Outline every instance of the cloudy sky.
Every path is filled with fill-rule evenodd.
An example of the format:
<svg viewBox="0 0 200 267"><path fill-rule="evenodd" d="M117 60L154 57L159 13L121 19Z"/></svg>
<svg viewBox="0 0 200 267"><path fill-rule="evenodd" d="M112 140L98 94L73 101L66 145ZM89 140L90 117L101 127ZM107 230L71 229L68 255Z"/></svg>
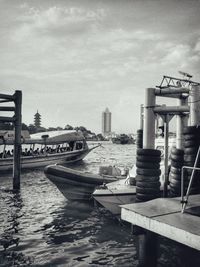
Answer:
<svg viewBox="0 0 200 267"><path fill-rule="evenodd" d="M69 125L76 126L82 125L97 133L101 132L101 113L107 106L112 113L112 130L118 132L135 132L139 125L139 116L140 104L144 102L144 94L145 88L159 85L163 75L179 76L178 71L180 70L188 72L193 75L193 80L200 82L200 0L64 0L0 0L0 92L5 93L12 93L16 90L23 90L23 121L28 124L33 123L33 117L37 110L42 116L42 123L44 127Z"/></svg>

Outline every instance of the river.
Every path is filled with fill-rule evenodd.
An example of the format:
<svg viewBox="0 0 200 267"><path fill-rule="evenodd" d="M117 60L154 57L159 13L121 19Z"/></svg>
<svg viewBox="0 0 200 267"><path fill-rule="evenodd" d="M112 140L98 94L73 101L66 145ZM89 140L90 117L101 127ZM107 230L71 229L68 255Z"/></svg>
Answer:
<svg viewBox="0 0 200 267"><path fill-rule="evenodd" d="M12 183L11 174L1 175L0 180L0 239L2 245L6 237L10 243L8 248L4 251L2 246L0 246L0 266L57 266L61 267L112 266L126 267L138 265L135 237L131 236L131 229L130 225L120 222L116 219L108 212L104 208L90 204L78 202L68 202L57 189L45 176L42 169L22 173L20 193L12 193ZM82 163L74 166L74 168L95 172L97 172L100 166L116 165L121 168L126 167L131 168L135 161L135 155L136 149L135 145L117 145L105 142L102 146L88 154ZM168 266L175 267L184 265L180 260L178 255L182 247L173 242L162 238L159 254L158 266Z"/></svg>

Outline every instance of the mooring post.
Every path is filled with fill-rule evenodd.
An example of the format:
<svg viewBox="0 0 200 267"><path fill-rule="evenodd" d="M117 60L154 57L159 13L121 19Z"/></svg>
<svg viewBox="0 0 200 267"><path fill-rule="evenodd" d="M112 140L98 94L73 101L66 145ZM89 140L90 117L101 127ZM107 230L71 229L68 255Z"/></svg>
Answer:
<svg viewBox="0 0 200 267"><path fill-rule="evenodd" d="M164 120L164 184L163 193L163 197L167 197L168 193L168 162L169 144L168 140L169 134L169 116L170 115L166 114L163 116Z"/></svg>
<svg viewBox="0 0 200 267"><path fill-rule="evenodd" d="M17 90L14 95L15 111L15 120L14 124L15 132L14 151L14 155L13 164L14 164L13 169L13 190L19 190L20 188L20 183L21 165L21 132L22 128L21 119L21 114L22 96L22 92Z"/></svg>
<svg viewBox="0 0 200 267"><path fill-rule="evenodd" d="M200 115L199 117L200 111L200 101L199 103L200 95L200 86L198 85L193 85L190 92L190 122L191 126L193 126L200 125Z"/></svg>
<svg viewBox="0 0 200 267"><path fill-rule="evenodd" d="M155 143L155 116L154 112L155 104L155 89L153 88L147 88L145 92L145 96L144 115L144 125L143 144L143 148L150 148L154 149Z"/></svg>
<svg viewBox="0 0 200 267"><path fill-rule="evenodd" d="M187 115L181 114L179 115L177 115L177 120L176 118L177 123L176 136L176 145L177 149L182 149L184 148L184 144L183 129L186 125L187 127ZM177 100L177 106L183 106L188 104L188 99L181 98Z"/></svg>
<svg viewBox="0 0 200 267"><path fill-rule="evenodd" d="M155 104L156 104L155 97L155 88L147 88L145 92L144 118L144 121L143 148L148 149L154 149L155 147L155 121L156 117L154 112ZM148 231L144 231L143 234L139 235L138 238L138 244L139 266L142 267L148 267L150 266L155 267L157 263L157 235L153 233Z"/></svg>
<svg viewBox="0 0 200 267"><path fill-rule="evenodd" d="M139 254L139 267L156 267L157 265L157 261L158 245L157 247L158 241L157 243L158 238L157 234L154 233L149 231L144 231L147 233L139 236L139 248L138 246Z"/></svg>

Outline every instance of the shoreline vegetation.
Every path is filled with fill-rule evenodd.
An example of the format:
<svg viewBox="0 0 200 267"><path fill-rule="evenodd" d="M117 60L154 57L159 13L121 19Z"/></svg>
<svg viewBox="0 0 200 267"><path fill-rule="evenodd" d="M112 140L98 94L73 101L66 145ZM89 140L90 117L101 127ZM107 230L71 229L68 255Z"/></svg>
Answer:
<svg viewBox="0 0 200 267"><path fill-rule="evenodd" d="M26 125L25 123L22 123L22 130L26 130L31 134L42 132L56 131L65 130L72 130L81 131L87 141L106 141L111 140L111 136L106 138L101 133L97 134L87 129L86 127L82 126L74 127L68 124L64 127L59 127L61 126L55 127L51 127L47 128L43 127L37 127L33 124ZM12 123L0 123L0 131L10 131L14 130ZM115 135L116 138L119 135ZM132 138L131 135L130 138Z"/></svg>

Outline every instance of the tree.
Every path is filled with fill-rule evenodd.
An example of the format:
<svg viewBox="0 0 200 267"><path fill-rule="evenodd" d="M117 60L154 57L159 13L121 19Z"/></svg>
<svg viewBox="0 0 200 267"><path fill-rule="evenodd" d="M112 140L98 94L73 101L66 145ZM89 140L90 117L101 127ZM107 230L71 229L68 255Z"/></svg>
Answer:
<svg viewBox="0 0 200 267"><path fill-rule="evenodd" d="M71 125L67 124L64 129L67 130L73 130L73 127Z"/></svg>
<svg viewBox="0 0 200 267"><path fill-rule="evenodd" d="M28 127L30 134L36 133L37 131L37 129L35 125L31 124L28 126Z"/></svg>
<svg viewBox="0 0 200 267"><path fill-rule="evenodd" d="M22 123L22 130L28 130L29 132L29 127L24 123Z"/></svg>
<svg viewBox="0 0 200 267"><path fill-rule="evenodd" d="M101 134L97 134L97 137L98 141L105 141L105 140L104 136L100 133Z"/></svg>
<svg viewBox="0 0 200 267"><path fill-rule="evenodd" d="M13 130L14 128L13 124L8 122L3 122L1 123L0 124L0 130Z"/></svg>

